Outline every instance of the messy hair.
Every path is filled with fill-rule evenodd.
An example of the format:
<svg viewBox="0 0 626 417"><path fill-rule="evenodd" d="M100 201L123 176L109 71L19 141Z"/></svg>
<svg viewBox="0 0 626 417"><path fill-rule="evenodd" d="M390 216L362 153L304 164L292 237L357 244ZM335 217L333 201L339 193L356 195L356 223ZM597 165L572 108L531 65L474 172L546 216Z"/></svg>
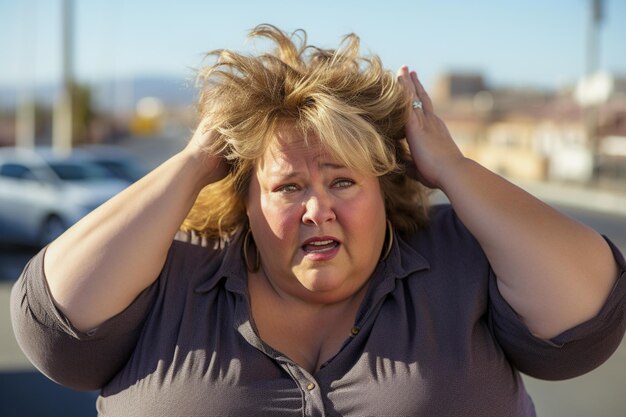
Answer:
<svg viewBox="0 0 626 417"><path fill-rule="evenodd" d="M216 50L207 54L216 62L199 70L200 93L198 103L199 116L210 121L206 127L214 132L214 139L207 147L206 152L223 155L230 167L229 173L224 179L203 188L182 226L182 230L192 230L205 237L225 239L247 223L245 204L251 177L256 163L282 130L293 129L304 137L314 136L329 153L348 167L379 177L384 198L387 217L399 232L413 232L427 222L425 188L404 173L404 163L411 160L406 143L404 129L410 99L394 75L384 69L378 56L363 57L359 55L359 38L354 34L346 35L337 50L322 49L307 43L306 33L301 30L288 34L271 25L264 24L252 29L250 38L266 38L275 44L274 51L255 55L246 55L227 50Z"/></svg>

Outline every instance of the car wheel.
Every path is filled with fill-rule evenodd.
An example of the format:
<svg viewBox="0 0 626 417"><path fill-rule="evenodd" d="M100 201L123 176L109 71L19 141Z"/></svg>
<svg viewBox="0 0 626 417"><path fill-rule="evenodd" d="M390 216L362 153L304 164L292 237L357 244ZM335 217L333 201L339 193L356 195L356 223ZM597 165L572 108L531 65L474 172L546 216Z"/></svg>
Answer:
<svg viewBox="0 0 626 417"><path fill-rule="evenodd" d="M41 227L39 237L39 243L42 247L46 245L51 242L63 233L67 229L62 219L55 215L49 215L44 222Z"/></svg>

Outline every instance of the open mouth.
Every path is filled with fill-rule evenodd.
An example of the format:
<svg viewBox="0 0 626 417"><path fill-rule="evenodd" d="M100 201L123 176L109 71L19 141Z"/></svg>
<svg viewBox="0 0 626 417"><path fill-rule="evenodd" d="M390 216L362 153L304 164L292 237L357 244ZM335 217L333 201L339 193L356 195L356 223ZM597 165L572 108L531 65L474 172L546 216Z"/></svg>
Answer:
<svg viewBox="0 0 626 417"><path fill-rule="evenodd" d="M308 253L322 253L330 251L334 249L339 246L339 242L335 240L330 239L326 240L311 241L307 243L302 246L303 250Z"/></svg>

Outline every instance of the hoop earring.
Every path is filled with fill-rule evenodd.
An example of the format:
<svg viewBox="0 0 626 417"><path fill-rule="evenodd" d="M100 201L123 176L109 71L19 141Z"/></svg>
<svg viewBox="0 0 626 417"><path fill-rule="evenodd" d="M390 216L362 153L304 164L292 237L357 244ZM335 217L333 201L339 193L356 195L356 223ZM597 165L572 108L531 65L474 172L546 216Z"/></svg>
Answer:
<svg viewBox="0 0 626 417"><path fill-rule="evenodd" d="M384 261L389 255L391 251L394 239L393 228L391 221L388 219L386 219L386 230L385 241L383 246L384 250L383 249L383 254L381 257L381 261Z"/></svg>
<svg viewBox="0 0 626 417"><path fill-rule="evenodd" d="M248 250L249 242L251 234L251 230L249 227L244 237L243 245L242 249L244 261L246 266L247 270L251 272L257 272L260 268L260 254L258 248L255 244L255 263L251 266L248 256Z"/></svg>

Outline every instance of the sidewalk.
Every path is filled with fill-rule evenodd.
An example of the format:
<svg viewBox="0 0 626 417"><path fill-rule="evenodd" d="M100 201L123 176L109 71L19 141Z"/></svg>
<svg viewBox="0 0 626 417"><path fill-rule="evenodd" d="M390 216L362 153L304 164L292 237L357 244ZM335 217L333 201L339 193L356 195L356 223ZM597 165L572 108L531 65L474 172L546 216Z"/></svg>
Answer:
<svg viewBox="0 0 626 417"><path fill-rule="evenodd" d="M626 184L625 182L623 192L599 188L595 188L574 184L567 184L552 182L530 181L524 181L508 178L507 180L517 185L539 199L549 204L587 210L620 216L624 216L626 222ZM430 201L435 204L447 202L447 199L440 190L436 190L431 194Z"/></svg>
<svg viewBox="0 0 626 417"><path fill-rule="evenodd" d="M545 182L540 182L520 181L509 179L512 182L524 189L538 198L548 203L585 209L600 212L626 216L626 181L622 192L606 189L589 187L582 185Z"/></svg>

